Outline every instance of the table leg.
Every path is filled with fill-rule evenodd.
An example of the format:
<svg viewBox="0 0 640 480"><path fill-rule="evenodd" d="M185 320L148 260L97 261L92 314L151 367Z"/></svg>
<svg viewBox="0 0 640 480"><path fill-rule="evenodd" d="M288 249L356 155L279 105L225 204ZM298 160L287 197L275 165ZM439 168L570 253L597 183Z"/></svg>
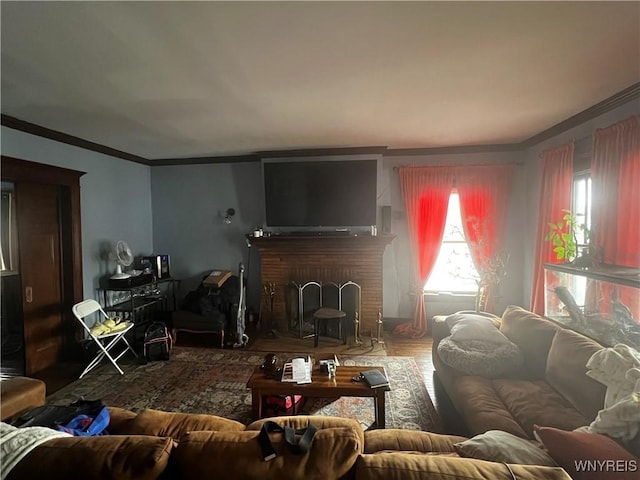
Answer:
<svg viewBox="0 0 640 480"><path fill-rule="evenodd" d="M257 420L262 418L262 394L260 390L256 389L252 389L252 410L253 420Z"/></svg>
<svg viewBox="0 0 640 480"><path fill-rule="evenodd" d="M385 416L386 415L385 408L385 391L379 390L374 398L375 410L375 421L377 428L384 429L386 425Z"/></svg>

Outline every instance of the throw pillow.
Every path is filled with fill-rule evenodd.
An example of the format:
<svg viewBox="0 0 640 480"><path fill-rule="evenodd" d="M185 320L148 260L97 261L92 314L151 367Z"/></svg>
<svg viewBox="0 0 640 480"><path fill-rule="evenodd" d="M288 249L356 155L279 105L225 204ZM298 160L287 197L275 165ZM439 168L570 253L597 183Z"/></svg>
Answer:
<svg viewBox="0 0 640 480"><path fill-rule="evenodd" d="M452 328L459 321L468 319L472 320L483 321L488 321L492 323L498 328L500 323L499 317L492 314L481 312L465 311L461 311L450 315L446 316L446 322L449 328Z"/></svg>
<svg viewBox="0 0 640 480"><path fill-rule="evenodd" d="M523 360L518 346L509 341L502 344L477 340L453 341L450 336L438 343L437 352L439 357L446 364L468 375L477 375L489 378L498 378L517 370L522 367Z"/></svg>
<svg viewBox="0 0 640 480"><path fill-rule="evenodd" d="M606 435L576 431L565 431L550 427L542 427L534 425L534 434L544 445L553 459L568 472L574 480L600 480L604 478L611 478L617 480L637 480L640 467L640 460L627 451L615 441Z"/></svg>
<svg viewBox="0 0 640 480"><path fill-rule="evenodd" d="M553 459L541 446L532 441L521 438L507 432L496 430L491 430L464 441L454 444L455 449L460 456L502 463L530 465L557 466L556 462Z"/></svg>
<svg viewBox="0 0 640 480"><path fill-rule="evenodd" d="M498 328L491 319L483 316L472 314L455 314L447 318L447 324L450 325L451 333L450 338L455 341L474 340L500 344L504 344L509 342L508 338L502 334Z"/></svg>

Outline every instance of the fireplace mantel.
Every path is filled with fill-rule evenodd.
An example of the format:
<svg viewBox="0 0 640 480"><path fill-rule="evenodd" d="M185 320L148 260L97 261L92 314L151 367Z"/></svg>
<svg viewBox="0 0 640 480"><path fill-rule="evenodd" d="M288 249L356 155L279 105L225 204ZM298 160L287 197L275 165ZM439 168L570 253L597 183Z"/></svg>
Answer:
<svg viewBox="0 0 640 480"><path fill-rule="evenodd" d="M259 249L261 260L261 279L263 285L275 284L275 293L273 301L273 321L280 331L287 330L286 295L287 289L295 282L299 284L311 281L341 283L352 281L361 286L361 298L360 327L363 334L375 331L378 312L382 310L382 259L385 248L395 237L391 235L311 235L276 235L261 237L249 237L249 243Z"/></svg>

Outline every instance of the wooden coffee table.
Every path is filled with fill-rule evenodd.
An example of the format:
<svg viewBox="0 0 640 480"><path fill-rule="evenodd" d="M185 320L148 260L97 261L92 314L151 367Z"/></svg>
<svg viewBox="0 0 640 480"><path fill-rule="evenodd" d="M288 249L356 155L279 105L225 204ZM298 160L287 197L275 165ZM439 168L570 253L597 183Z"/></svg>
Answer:
<svg viewBox="0 0 640 480"><path fill-rule="evenodd" d="M266 376L263 370L258 366L247 382L247 388L251 388L252 396L252 412L255 420L262 418L262 397L269 395L292 395L296 394L308 397L335 398L343 396L364 397L370 397L374 398L375 414L375 423L369 428L385 428L385 392L390 391L390 387L380 387L373 389L364 381L354 382L351 378L359 376L360 372L366 370L377 369L386 375L384 367L378 366L341 366L336 369L335 378L329 378L327 374L321 373L317 367L312 371L312 383L302 384L283 382Z"/></svg>

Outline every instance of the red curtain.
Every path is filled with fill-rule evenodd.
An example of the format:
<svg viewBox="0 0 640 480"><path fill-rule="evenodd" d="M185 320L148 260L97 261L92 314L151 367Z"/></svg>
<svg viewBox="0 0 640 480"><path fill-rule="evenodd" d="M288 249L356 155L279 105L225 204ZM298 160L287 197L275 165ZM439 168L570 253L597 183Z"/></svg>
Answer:
<svg viewBox="0 0 640 480"><path fill-rule="evenodd" d="M487 165L485 166L457 167L455 173L455 181L460 200L461 212L465 235L469 245L474 264L480 275L485 287L486 302L485 311L494 312L497 292L497 284L492 284L491 273L494 263L503 246L506 221L514 169L513 165Z"/></svg>
<svg viewBox="0 0 640 480"><path fill-rule="evenodd" d="M438 255L443 236L450 194L452 190L454 167L430 167L408 166L401 167L399 172L401 187L405 203L411 248L414 267L416 291L416 307L413 321L398 325L395 330L396 333L409 335L415 338L423 336L427 331L427 323L422 294L424 286L432 270Z"/></svg>
<svg viewBox="0 0 640 480"><path fill-rule="evenodd" d="M592 212L595 244L602 249L603 263L636 267L640 267L640 187L640 116L635 116L603 129L598 129L594 133L593 155L591 164L593 201ZM637 302L634 289L626 287L617 287L615 292L609 291L610 285L602 285L603 290L599 298L606 299L614 298L630 308L635 319L640 315L640 306ZM611 301L601 301L598 305L598 310L606 316L610 315Z"/></svg>
<svg viewBox="0 0 640 480"><path fill-rule="evenodd" d="M551 243L544 240L549 228L549 222L557 222L563 215L562 209L571 209L571 194L573 179L573 165L574 141L566 145L553 149L544 151L542 155L543 170L536 235L536 245L534 255L532 293L531 297L532 311L541 315L544 315L544 263L558 263Z"/></svg>
<svg viewBox="0 0 640 480"><path fill-rule="evenodd" d="M594 132L593 156L591 165L593 201L592 212L596 243L602 249L604 263L640 267L640 181L640 116L635 116L604 129L599 129Z"/></svg>

